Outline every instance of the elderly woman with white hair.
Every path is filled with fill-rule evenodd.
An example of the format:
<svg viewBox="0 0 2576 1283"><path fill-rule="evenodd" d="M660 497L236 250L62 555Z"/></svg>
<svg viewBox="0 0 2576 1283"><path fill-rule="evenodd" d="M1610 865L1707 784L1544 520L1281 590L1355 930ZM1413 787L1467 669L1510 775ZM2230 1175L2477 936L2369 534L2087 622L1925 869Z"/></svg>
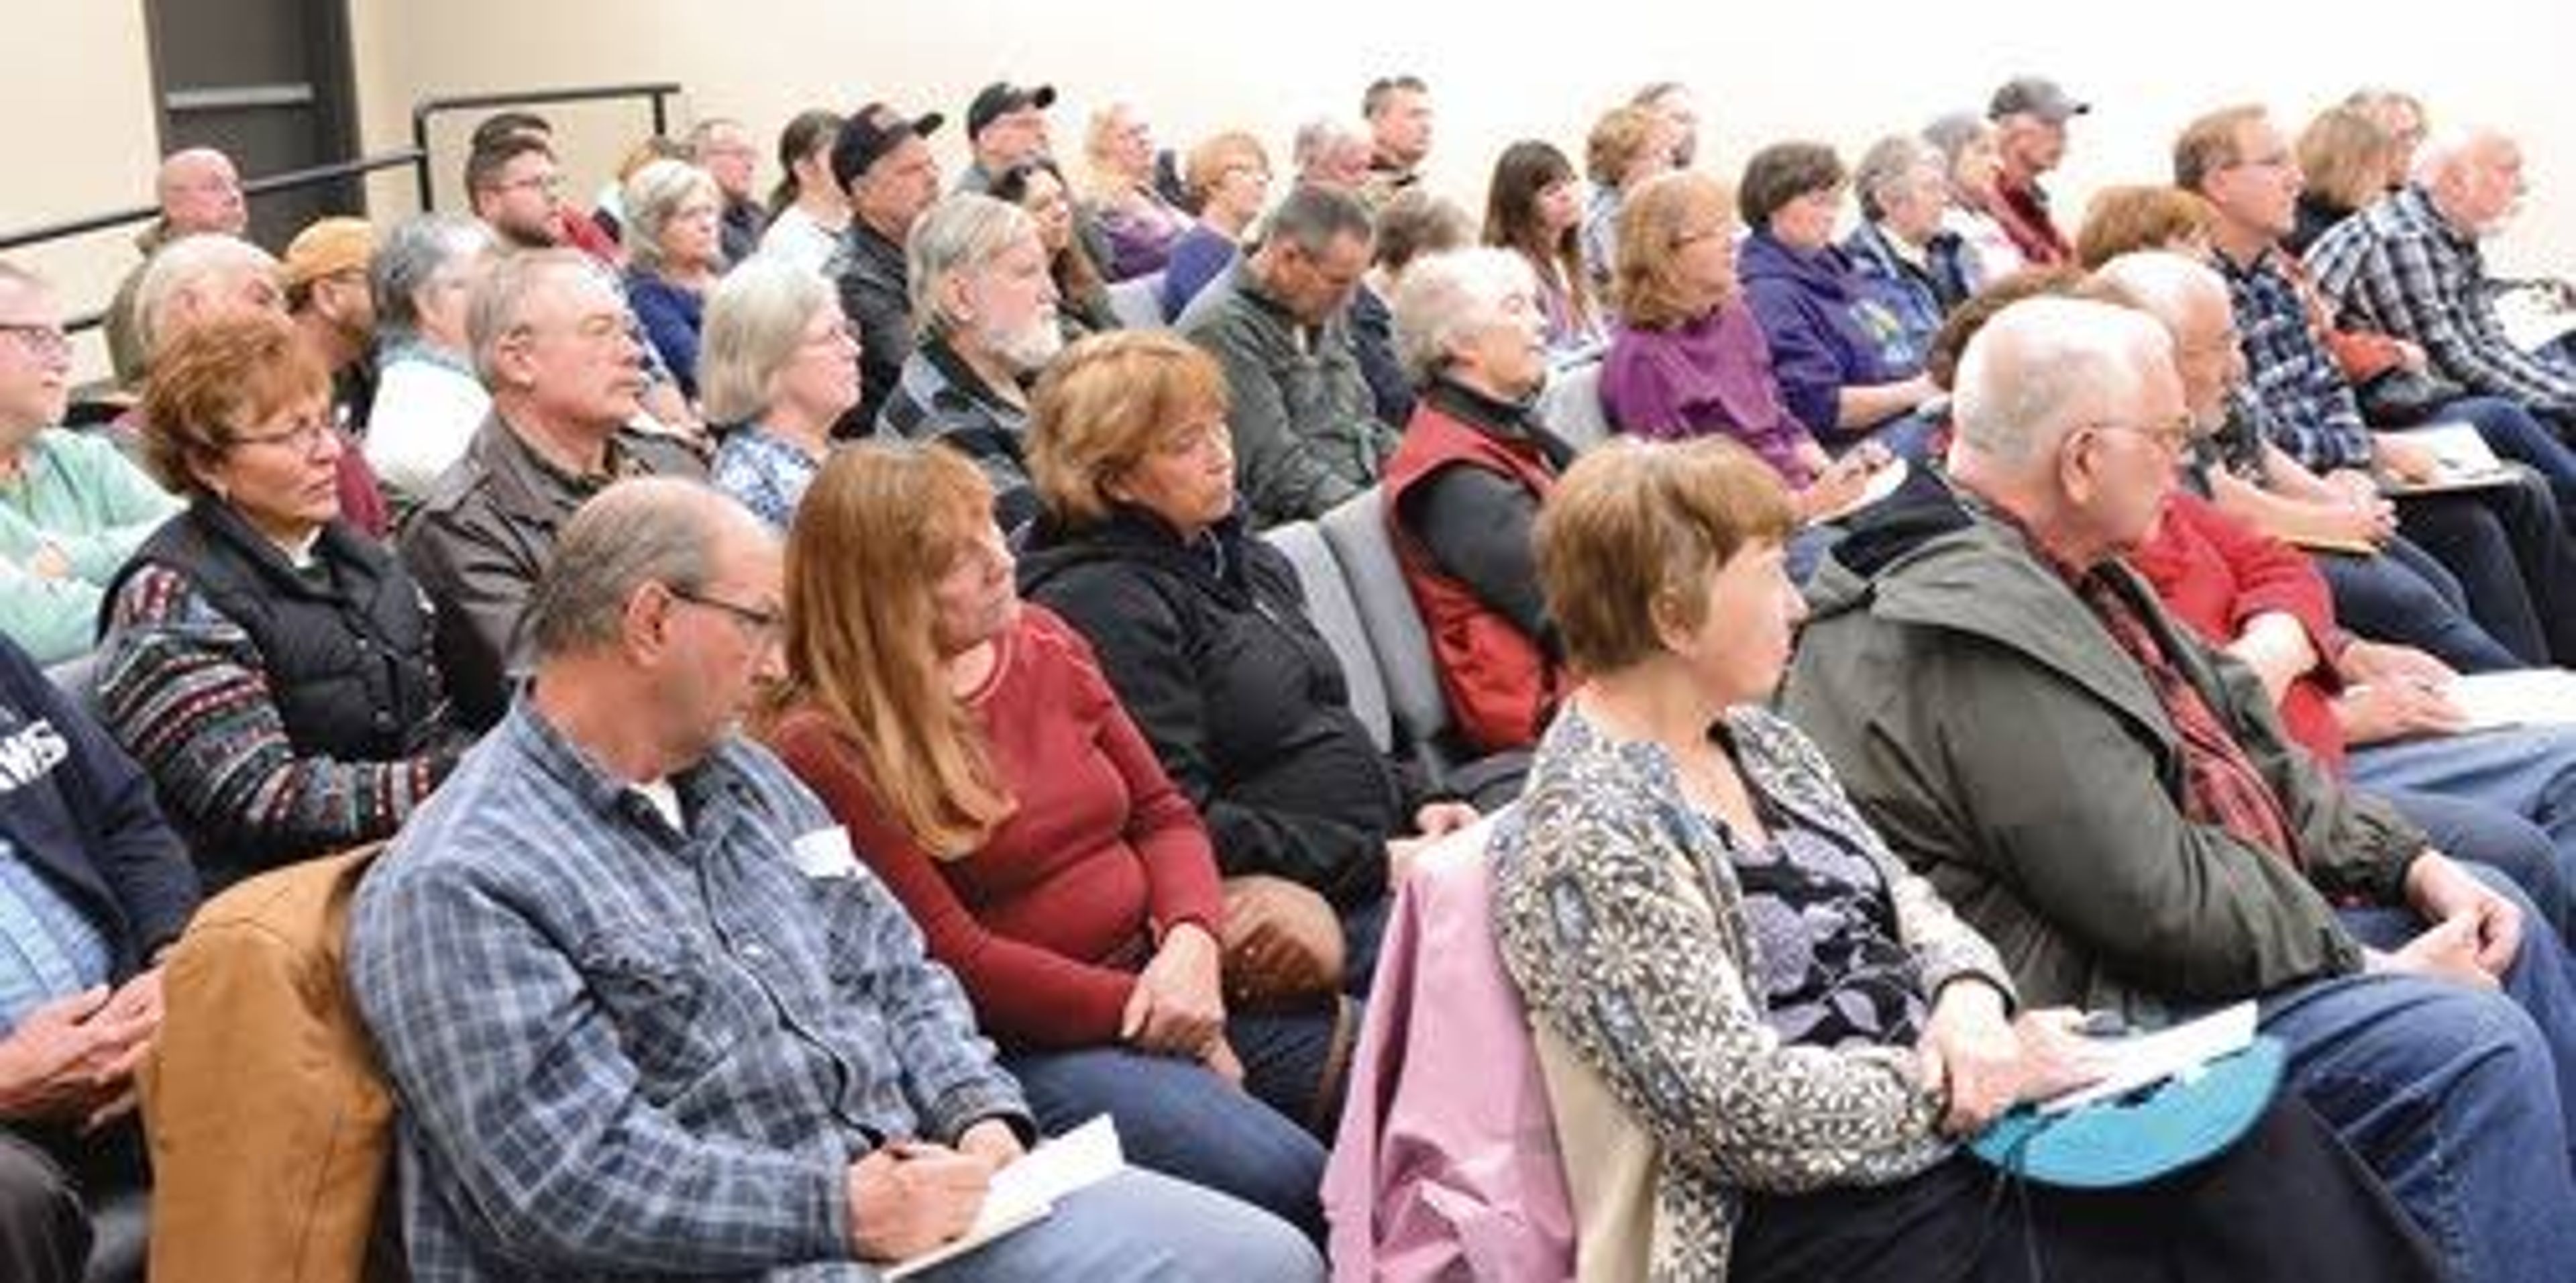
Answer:
<svg viewBox="0 0 2576 1283"><path fill-rule="evenodd" d="M459 457L490 410L490 396L473 370L467 328L468 299L496 247L487 225L464 215L429 213L395 225L377 249L370 271L380 337L379 384L363 450L389 500L401 509L425 495L433 480Z"/></svg>
<svg viewBox="0 0 2576 1283"><path fill-rule="evenodd" d="M712 481L784 535L804 492L827 455L831 426L858 400L858 342L830 281L795 261L763 255L744 263L718 283L707 304L701 365L704 410L710 422L728 430L713 462Z"/></svg>
<svg viewBox="0 0 2576 1283"><path fill-rule="evenodd" d="M700 333L707 294L721 274L724 262L721 239L723 196L711 174L679 160L660 160L641 167L625 181L622 198L629 227L626 243L630 263L625 282L631 305L648 338L686 397L697 399Z"/></svg>
<svg viewBox="0 0 2576 1283"><path fill-rule="evenodd" d="M1027 386L1064 347L1057 316L1059 294L1037 222L1029 213L1005 201L979 194L957 192L930 207L907 238L907 264L916 342L878 419L877 436L943 442L975 461L995 490L995 518L1006 532L1017 530L1037 512L1024 455L1029 406Z"/></svg>
<svg viewBox="0 0 2576 1283"><path fill-rule="evenodd" d="M1488 753L1535 743L1563 685L1563 667L1535 574L1529 536L1542 502L1574 451L1537 423L1532 401L1545 379L1548 361L1537 280L1526 260L1511 250L1479 248L1434 255L1414 262L1397 289L1393 305L1399 358L1422 391L1413 417L1383 475L1386 517L1408 588L1424 618L1452 713L1467 739Z"/></svg>

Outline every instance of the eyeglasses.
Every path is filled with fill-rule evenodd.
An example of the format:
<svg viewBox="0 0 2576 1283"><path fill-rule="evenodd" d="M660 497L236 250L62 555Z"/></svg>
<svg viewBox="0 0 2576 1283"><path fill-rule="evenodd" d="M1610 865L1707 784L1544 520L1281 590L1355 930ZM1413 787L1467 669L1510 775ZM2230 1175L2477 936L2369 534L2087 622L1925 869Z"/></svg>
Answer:
<svg viewBox="0 0 2576 1283"><path fill-rule="evenodd" d="M2088 425L2088 430L2107 432L2126 432L2143 438L2170 454L2178 455L2188 452L2199 435L2195 418L2186 411L2165 422L2146 424L2111 422Z"/></svg>
<svg viewBox="0 0 2576 1283"><path fill-rule="evenodd" d="M306 420L288 427L260 432L245 432L234 435L230 443L234 448L250 446L283 446L298 454L310 456L333 429L333 425L326 419L317 418Z"/></svg>
<svg viewBox="0 0 2576 1283"><path fill-rule="evenodd" d="M1722 225L1717 227L1679 233L1673 239L1672 244L1676 250L1704 241L1717 240L1726 240L1731 242L1733 231L1732 225Z"/></svg>
<svg viewBox="0 0 2576 1283"><path fill-rule="evenodd" d="M520 189L541 190L550 194L560 194L566 186L564 178L559 174L550 173L513 179L493 184L493 190L505 192Z"/></svg>
<svg viewBox="0 0 2576 1283"><path fill-rule="evenodd" d="M781 610L752 607L718 597L670 585L669 590L674 598L685 603L717 611L729 617L748 632L754 639L764 644L777 638L783 628L784 616Z"/></svg>
<svg viewBox="0 0 2576 1283"><path fill-rule="evenodd" d="M70 341L68 335L61 326L49 323L22 323L0 322L0 334L6 334L19 343L31 356L40 361L60 360L70 353Z"/></svg>

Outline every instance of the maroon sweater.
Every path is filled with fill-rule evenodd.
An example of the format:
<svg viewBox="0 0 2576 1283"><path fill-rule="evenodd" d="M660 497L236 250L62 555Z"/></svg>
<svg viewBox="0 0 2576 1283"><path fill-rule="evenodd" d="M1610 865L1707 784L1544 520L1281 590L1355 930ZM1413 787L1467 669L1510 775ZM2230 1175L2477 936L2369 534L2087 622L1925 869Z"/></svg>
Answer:
<svg viewBox="0 0 2576 1283"><path fill-rule="evenodd" d="M958 859L937 860L882 808L853 742L817 710L798 708L782 719L773 738L781 757L846 827L860 853L910 910L934 957L955 971L973 1003L983 1031L1007 1047L1083 1047L1116 1041L1123 1006L1163 931L1185 921L1217 931L1222 906L1213 852L1200 818L1167 776L1099 670L1088 644L1055 614L1026 603L1017 624L1003 635L994 672L969 700L983 729L993 765L1019 805L984 846Z"/></svg>

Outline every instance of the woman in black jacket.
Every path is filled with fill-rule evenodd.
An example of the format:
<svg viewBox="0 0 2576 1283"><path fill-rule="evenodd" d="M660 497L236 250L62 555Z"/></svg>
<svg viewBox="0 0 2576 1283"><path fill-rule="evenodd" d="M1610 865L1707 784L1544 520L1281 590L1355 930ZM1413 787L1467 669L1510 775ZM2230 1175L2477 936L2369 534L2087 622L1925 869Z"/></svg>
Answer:
<svg viewBox="0 0 2576 1283"><path fill-rule="evenodd" d="M1365 988L1388 886L1424 839L1473 820L1473 810L1456 802L1427 802L1375 746L1350 708L1346 681L1332 650L1308 620L1295 572L1282 554L1247 533L1236 506L1223 374L1209 356L1168 333L1130 332L1087 339L1064 352L1037 388L1027 451L1042 509L1019 562L1022 594L1049 607L1085 633L1127 709L1207 823L1231 893L1259 876L1291 883L1329 902L1345 926L1350 986ZM1230 911L1228 953L1239 944Z"/></svg>

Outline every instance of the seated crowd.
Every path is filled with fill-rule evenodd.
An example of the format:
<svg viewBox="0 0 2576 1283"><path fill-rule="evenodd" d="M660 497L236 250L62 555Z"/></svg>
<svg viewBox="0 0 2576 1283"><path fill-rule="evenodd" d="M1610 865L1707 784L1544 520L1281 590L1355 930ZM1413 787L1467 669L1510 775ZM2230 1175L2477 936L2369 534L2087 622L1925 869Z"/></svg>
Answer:
<svg viewBox="0 0 2576 1283"><path fill-rule="evenodd" d="M1053 86L992 83L962 113L970 166L947 183L928 143L949 118L873 102L787 121L766 202L753 133L722 117L638 146L595 210L567 204L551 125L508 111L473 133L462 214L317 221L274 258L252 244L232 162L200 148L162 163L157 219L107 318L121 411L95 431L66 428L71 346L50 284L0 263L0 1278L112 1278L106 1210L163 1183L155 1272L277 1278L253 1229L191 1203L210 1164L360 1165L265 1195L416 1279L872 1278L969 1234L998 1178L1046 1140L1109 1117L1128 1166L924 1277L1308 1280L1339 1276L1678 1279L2140 1278L2566 1280L2576 1251L2576 726L2472 727L2453 681L2576 663L2576 340L2525 345L2497 308L2508 287L2576 305L2567 283L2501 281L2479 254L2521 193L2521 151L2492 129L2427 136L2421 103L2365 90L2291 137L2258 105L2220 107L2176 130L2169 180L2108 189L2063 225L2044 185L2088 105L2042 77L1859 153L1784 139L1723 180L1703 167L1690 91L1654 83L1592 124L1582 159L1530 138L1494 158L1481 221L1424 187L1433 91L1392 74L1279 150L1235 128L1167 153L1138 102L1106 100L1071 155L1052 142ZM2249 1001L2278 1086L2189 1161L2090 1187L2027 1175L1976 1138L2107 1072L2100 1026L2148 1030ZM310 1130L317 1066L344 1067L377 1111ZM1388 713L1403 665L1427 667L1440 730ZM2429 426L2483 439L2503 467L2462 483ZM1476 1071L1442 1102L1404 1090L1408 1057Z"/></svg>

